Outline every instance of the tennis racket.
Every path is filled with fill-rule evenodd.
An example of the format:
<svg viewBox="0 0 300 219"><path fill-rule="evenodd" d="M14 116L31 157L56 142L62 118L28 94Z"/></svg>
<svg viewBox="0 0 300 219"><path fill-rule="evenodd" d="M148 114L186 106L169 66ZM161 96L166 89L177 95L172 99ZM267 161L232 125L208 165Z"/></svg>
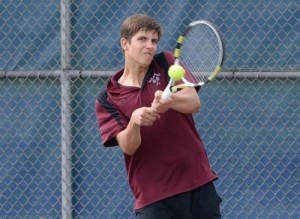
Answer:
<svg viewBox="0 0 300 219"><path fill-rule="evenodd" d="M174 61L174 65L182 65L187 71L182 79L182 83L175 85L175 81L170 78L168 85L163 92L162 97L165 100L180 89L187 87L196 87L205 85L216 78L219 73L221 72L223 59L223 46L221 38L215 25L210 22L203 20L198 20L189 24L187 28L178 39L174 52L175 59Z"/></svg>

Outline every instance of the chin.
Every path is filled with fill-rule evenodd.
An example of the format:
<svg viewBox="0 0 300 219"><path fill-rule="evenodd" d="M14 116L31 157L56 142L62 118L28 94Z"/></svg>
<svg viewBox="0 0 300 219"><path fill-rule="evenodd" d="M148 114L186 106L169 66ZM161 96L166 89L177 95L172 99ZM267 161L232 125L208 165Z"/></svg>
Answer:
<svg viewBox="0 0 300 219"><path fill-rule="evenodd" d="M152 59L151 61L145 62L141 64L144 65L146 67L148 67L151 63Z"/></svg>
<svg viewBox="0 0 300 219"><path fill-rule="evenodd" d="M150 65L151 61L152 63L153 57L150 58L148 58L145 60L145 64Z"/></svg>

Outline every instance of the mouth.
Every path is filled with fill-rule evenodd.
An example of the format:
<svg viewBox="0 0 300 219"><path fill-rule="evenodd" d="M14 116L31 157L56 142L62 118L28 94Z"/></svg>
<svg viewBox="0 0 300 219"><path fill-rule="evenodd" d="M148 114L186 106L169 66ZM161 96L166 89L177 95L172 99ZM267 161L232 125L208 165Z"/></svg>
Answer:
<svg viewBox="0 0 300 219"><path fill-rule="evenodd" d="M154 55L151 53L147 52L143 54L146 55L144 56L151 58L153 58Z"/></svg>

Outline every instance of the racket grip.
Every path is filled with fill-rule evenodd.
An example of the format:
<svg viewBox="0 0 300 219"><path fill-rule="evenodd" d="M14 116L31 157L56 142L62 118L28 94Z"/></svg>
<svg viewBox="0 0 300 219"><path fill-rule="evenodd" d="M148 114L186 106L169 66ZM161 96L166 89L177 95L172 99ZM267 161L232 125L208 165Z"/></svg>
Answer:
<svg viewBox="0 0 300 219"><path fill-rule="evenodd" d="M166 100L167 99L173 94L170 89L170 86L167 86L163 92L162 95L162 100Z"/></svg>
<svg viewBox="0 0 300 219"><path fill-rule="evenodd" d="M166 100L168 98L172 95L171 87L174 83L175 82L171 79L170 79L162 94L162 100Z"/></svg>

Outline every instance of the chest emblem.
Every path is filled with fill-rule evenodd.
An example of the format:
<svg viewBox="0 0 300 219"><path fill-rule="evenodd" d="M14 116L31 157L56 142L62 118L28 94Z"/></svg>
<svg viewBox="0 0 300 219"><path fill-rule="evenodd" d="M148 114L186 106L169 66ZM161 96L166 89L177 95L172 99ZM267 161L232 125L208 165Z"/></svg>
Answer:
<svg viewBox="0 0 300 219"><path fill-rule="evenodd" d="M154 84L158 86L159 85L160 85L161 76L160 73L154 73L151 78L150 78L148 82Z"/></svg>

